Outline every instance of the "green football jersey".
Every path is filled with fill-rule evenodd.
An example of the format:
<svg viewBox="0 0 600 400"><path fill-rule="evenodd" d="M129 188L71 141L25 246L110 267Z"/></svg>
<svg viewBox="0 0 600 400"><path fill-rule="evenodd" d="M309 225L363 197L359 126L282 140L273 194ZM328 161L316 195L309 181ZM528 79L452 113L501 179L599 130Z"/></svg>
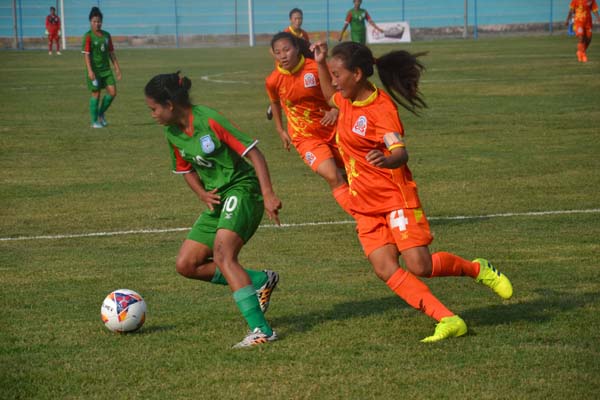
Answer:
<svg viewBox="0 0 600 400"><path fill-rule="evenodd" d="M165 130L167 140L171 147L172 168L175 173L187 173L193 170L197 172L206 191L217 188L220 195L225 195L228 189L240 184L246 184L252 190L260 192L257 176L252 165L243 158L257 144L257 140L251 138L242 132L217 111L205 106L195 105L192 109L189 126L193 127L193 131L189 130L183 133L177 126L168 126Z"/></svg>
<svg viewBox="0 0 600 400"><path fill-rule="evenodd" d="M93 71L100 72L110 70L110 60L109 53L114 51L112 40L110 35L108 32L101 30L102 36L100 37L96 35L90 30L83 36L82 45L82 53L91 54L91 62Z"/></svg>
<svg viewBox="0 0 600 400"><path fill-rule="evenodd" d="M351 35L352 41L357 42L364 44L366 41L366 26L365 22L370 20L370 17L368 13L365 9L360 8L357 10L353 8L348 11L347 15L346 20L350 25Z"/></svg>

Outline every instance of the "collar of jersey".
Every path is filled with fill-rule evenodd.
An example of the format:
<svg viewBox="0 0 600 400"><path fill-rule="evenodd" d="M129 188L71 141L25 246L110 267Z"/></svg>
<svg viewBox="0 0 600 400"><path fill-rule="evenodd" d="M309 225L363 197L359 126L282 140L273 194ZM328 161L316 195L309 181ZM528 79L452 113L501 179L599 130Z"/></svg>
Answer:
<svg viewBox="0 0 600 400"><path fill-rule="evenodd" d="M300 29L297 31L290 25L288 28L293 35L299 38L303 37L302 36L302 30Z"/></svg>
<svg viewBox="0 0 600 400"><path fill-rule="evenodd" d="M194 131L194 124L193 126L194 119L194 115L192 109L189 110L188 123L188 127L184 131L185 134L190 137L193 137Z"/></svg>
<svg viewBox="0 0 600 400"><path fill-rule="evenodd" d="M278 64L277 67L278 71L283 74L288 75L292 75L299 71L304 65L305 61L304 55L300 55L300 60L298 64L290 71L283 68Z"/></svg>
<svg viewBox="0 0 600 400"><path fill-rule="evenodd" d="M363 107L369 105L374 102L377 98L379 94L379 93L378 89L376 85L370 82L369 83L371 87L374 91L373 92L367 99L359 101L354 101L353 100L352 105L358 107Z"/></svg>

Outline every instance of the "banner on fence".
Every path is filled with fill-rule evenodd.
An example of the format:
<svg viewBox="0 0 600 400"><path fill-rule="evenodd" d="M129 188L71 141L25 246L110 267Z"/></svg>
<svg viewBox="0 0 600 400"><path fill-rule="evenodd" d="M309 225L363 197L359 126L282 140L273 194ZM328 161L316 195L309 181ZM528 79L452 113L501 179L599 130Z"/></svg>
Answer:
<svg viewBox="0 0 600 400"><path fill-rule="evenodd" d="M411 36L408 22L384 22L376 24L384 31L380 32L376 30L369 24L367 28L367 40L369 44L386 43L396 43L405 42L403 43L411 42Z"/></svg>

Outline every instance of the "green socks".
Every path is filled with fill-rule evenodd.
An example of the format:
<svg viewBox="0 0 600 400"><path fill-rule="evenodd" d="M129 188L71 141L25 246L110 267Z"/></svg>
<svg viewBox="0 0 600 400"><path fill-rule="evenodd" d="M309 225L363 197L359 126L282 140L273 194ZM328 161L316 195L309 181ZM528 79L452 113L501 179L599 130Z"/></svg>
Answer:
<svg viewBox="0 0 600 400"><path fill-rule="evenodd" d="M89 103L89 108L91 120L92 124L96 123L98 118L98 107L99 99L94 97L91 97Z"/></svg>
<svg viewBox="0 0 600 400"><path fill-rule="evenodd" d="M250 270L244 269L249 276L254 287L256 291L257 290L266 283L267 279L268 279L266 273L263 271ZM215 273L211 281L211 283L223 285L228 285L226 280L218 268L216 268Z"/></svg>
<svg viewBox="0 0 600 400"><path fill-rule="evenodd" d="M258 299L256 295L256 291L253 285L248 285L234 292L233 297L244 318L245 318L251 331L258 327L266 335L271 336L273 332L270 326L267 322L262 311L261 311Z"/></svg>
<svg viewBox="0 0 600 400"><path fill-rule="evenodd" d="M114 98L110 95L109 94L105 94L102 100L100 108L98 112L99 115L101 115L105 113L110 106Z"/></svg>

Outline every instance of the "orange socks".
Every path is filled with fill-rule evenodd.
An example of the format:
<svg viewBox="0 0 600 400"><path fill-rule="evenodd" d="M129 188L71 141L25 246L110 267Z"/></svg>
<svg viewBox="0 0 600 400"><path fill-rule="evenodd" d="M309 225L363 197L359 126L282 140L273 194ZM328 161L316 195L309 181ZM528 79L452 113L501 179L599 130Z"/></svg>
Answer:
<svg viewBox="0 0 600 400"><path fill-rule="evenodd" d="M475 278L478 276L480 269L479 263L470 262L453 254L445 252L437 252L432 254L432 272L431 277L444 276L464 276L466 275Z"/></svg>
<svg viewBox="0 0 600 400"><path fill-rule="evenodd" d="M348 214L352 216L351 206L350 208L351 199L349 189L348 183L346 183L332 190L332 194L336 201L344 211Z"/></svg>
<svg viewBox="0 0 600 400"><path fill-rule="evenodd" d="M427 286L411 273L399 268L389 279L386 283L388 287L411 306L419 310L438 321L442 318L455 315L451 311L446 308L431 292Z"/></svg>

